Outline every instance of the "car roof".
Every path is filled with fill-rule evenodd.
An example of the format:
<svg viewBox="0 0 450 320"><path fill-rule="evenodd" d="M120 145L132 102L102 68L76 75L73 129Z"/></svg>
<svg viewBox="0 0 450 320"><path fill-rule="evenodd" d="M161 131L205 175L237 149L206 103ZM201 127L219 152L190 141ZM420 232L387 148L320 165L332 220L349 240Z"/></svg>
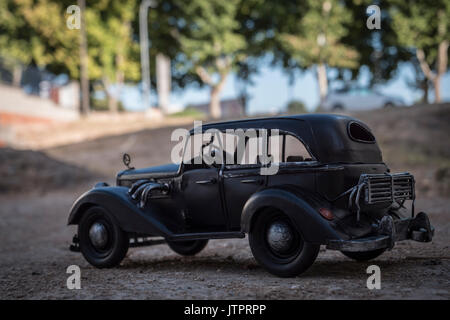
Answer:
<svg viewBox="0 0 450 320"><path fill-rule="evenodd" d="M255 123L264 121L271 120L275 121L285 119L295 119L310 122L322 121L325 122L333 122L339 119L343 118L352 119L352 118L344 115L332 114L328 114L313 113L309 114L288 115L268 117L254 118L236 120L216 122L213 122L203 125L209 127L214 127L223 125L227 125L243 123L250 122Z"/></svg>
<svg viewBox="0 0 450 320"><path fill-rule="evenodd" d="M360 121L349 116L336 114L326 114L314 113L310 114L290 115L238 120L208 123L202 126L203 131L214 128L223 131L227 129L235 129L240 128L244 129L255 128L277 129L291 133L300 139L310 151L315 158L324 163L334 163L338 162L351 163L357 162L361 163L377 163L382 161L381 153L376 142L370 143L363 143L352 140L348 134L348 125L352 122L356 122L370 132L369 127Z"/></svg>

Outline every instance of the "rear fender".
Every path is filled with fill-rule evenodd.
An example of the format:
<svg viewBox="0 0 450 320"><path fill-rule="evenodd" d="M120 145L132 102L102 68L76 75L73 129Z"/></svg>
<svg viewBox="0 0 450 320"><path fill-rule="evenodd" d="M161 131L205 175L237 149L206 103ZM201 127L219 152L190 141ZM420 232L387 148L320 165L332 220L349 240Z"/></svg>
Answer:
<svg viewBox="0 0 450 320"><path fill-rule="evenodd" d="M100 186L88 191L75 201L70 211L68 222L69 226L79 223L84 212L89 208L93 206L100 206L106 209L114 217L120 228L126 232L130 232L155 236L160 236L167 237L172 233L159 221L154 217L160 214L158 209L149 202L144 210L139 208L137 204L131 198L128 194L128 188L124 187L116 187Z"/></svg>
<svg viewBox="0 0 450 320"><path fill-rule="evenodd" d="M241 221L241 227L242 231L247 233L251 231L252 220L259 214L263 214L262 210L268 207L275 208L287 215L296 226L306 241L311 243L324 244L333 239L340 239L339 235L333 230L328 221L325 220L312 205L301 196L289 190L274 188L266 189L260 192L253 194L246 203L243 210Z"/></svg>

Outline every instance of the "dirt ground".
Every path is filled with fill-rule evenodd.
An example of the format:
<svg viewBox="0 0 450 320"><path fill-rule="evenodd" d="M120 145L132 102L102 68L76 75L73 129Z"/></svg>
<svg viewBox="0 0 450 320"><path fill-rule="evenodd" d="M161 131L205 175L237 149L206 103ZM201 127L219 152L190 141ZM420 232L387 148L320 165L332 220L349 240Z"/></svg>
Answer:
<svg viewBox="0 0 450 320"><path fill-rule="evenodd" d="M429 120L419 109L389 110L381 117L377 113L359 114L361 118L372 127L382 146L386 161L396 171L410 171L419 179L416 208L428 212L437 232L432 243L400 242L390 251L370 262L361 263L352 261L338 252L322 249L316 262L307 272L296 278L284 279L273 276L257 265L251 254L247 239L210 241L206 249L194 257L180 257L164 245L130 249L120 268L96 270L86 262L81 255L67 250L76 228L66 226L68 212L74 200L99 180L114 182L114 174L123 168L121 152L130 152L135 167L160 164L168 161L171 148L170 134L174 127L147 129L44 150L43 154L30 156L32 152L15 153L13 149L0 149L2 187L8 179L29 182L35 188L26 187L22 190L17 182L12 189L4 188L0 189L0 299L249 299L450 299L450 198L447 187L449 162L448 129L450 110L450 106L426 110ZM66 267L74 264L81 267L81 290L69 290L66 286ZM367 276L366 269L371 263L381 267L381 290L368 290L366 286ZM386 129L385 119L397 118L399 114L407 115L406 120L397 122ZM54 176L48 174L48 165L54 169ZM406 129L411 131L403 136ZM19 166L17 157L22 159ZM68 170L74 174L67 176Z"/></svg>

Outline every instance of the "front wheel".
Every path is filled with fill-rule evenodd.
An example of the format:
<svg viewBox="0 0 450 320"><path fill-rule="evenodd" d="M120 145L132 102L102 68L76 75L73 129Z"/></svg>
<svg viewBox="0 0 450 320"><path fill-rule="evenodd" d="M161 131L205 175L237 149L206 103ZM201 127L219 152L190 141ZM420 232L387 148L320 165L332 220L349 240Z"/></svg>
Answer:
<svg viewBox="0 0 450 320"><path fill-rule="evenodd" d="M119 265L127 253L129 245L129 237L115 222L112 216L103 208L99 206L95 206L88 209L83 215L78 227L78 232L80 251L88 262L92 265L99 268L109 268Z"/></svg>
<svg viewBox="0 0 450 320"><path fill-rule="evenodd" d="M378 249L369 251L361 252L355 252L341 251L344 255L354 260L364 262L362 261L366 261L374 259L381 255L381 254L387 249L383 248L382 249Z"/></svg>
<svg viewBox="0 0 450 320"><path fill-rule="evenodd" d="M177 253L181 255L187 256L191 256L196 254L203 250L206 246L208 242L207 238L206 240L197 240L175 241L167 241L167 243L172 250Z"/></svg>
<svg viewBox="0 0 450 320"><path fill-rule="evenodd" d="M309 243L304 240L300 232L286 215L280 211L269 209L260 213L257 217L251 228L249 235L249 242L253 255L259 264L260 264L272 274L282 277L291 277L299 275L308 269L314 262L318 254L320 246L316 244Z"/></svg>

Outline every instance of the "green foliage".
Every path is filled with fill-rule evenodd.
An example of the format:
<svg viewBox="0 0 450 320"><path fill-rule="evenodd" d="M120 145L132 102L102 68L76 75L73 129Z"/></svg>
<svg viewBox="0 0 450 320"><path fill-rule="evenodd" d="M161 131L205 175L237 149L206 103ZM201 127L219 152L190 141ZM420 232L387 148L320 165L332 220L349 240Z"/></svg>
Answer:
<svg viewBox="0 0 450 320"><path fill-rule="evenodd" d="M448 24L450 17L450 0L438 0L433 2L433 6L430 5L429 1L421 0L404 2L397 0L391 0L392 6L390 12L392 19L393 28L398 38L399 45L414 51L421 69L426 78L426 81L432 81L435 92L435 101L439 103L441 98L440 89L440 82L441 78L447 70L448 66L450 39L450 27ZM425 90L429 87L425 85Z"/></svg>
<svg viewBox="0 0 450 320"><path fill-rule="evenodd" d="M286 108L288 113L292 114L296 114L307 113L307 110L303 102L302 102L298 100L293 100L288 103Z"/></svg>
<svg viewBox="0 0 450 320"><path fill-rule="evenodd" d="M211 94L210 113L212 117L217 118L221 117L220 100L220 93L230 72L237 67L238 63L246 58L246 49L247 45L244 37L238 33L239 27L239 23L236 18L237 9L241 0L230 0L226 1L218 0L192 0L185 4L183 8L183 13L185 20L187 33L179 36L181 47L183 54L186 58L183 66L187 72L195 72L203 83L211 87Z"/></svg>
<svg viewBox="0 0 450 320"><path fill-rule="evenodd" d="M89 67L89 74L91 79L100 79L108 83L116 83L119 73L123 74L124 80L135 81L140 80L139 47L138 43L133 39L134 30L132 28L132 21L136 18L137 6L137 0L126 1L103 0L89 3L86 9L86 21L88 41Z"/></svg>
<svg viewBox="0 0 450 320"><path fill-rule="evenodd" d="M448 22L450 19L450 0L439 0L433 1L433 5L430 5L430 2L425 0L407 1L391 0L391 8L390 12L392 19L393 31L397 34L399 45L414 49L417 48L426 50L426 60L431 66L435 63L437 56L437 52L438 46L442 41L450 39L450 27Z"/></svg>
<svg viewBox="0 0 450 320"><path fill-rule="evenodd" d="M38 66L47 68L48 70L58 72L67 72L73 79L78 77L79 56L78 52L78 34L77 30L71 30L66 27L66 9L68 5L68 1L45 0L13 0L19 6L19 15L23 16L29 27L34 32L27 38L28 44L27 52L31 52L34 61Z"/></svg>
<svg viewBox="0 0 450 320"><path fill-rule="evenodd" d="M183 15L184 14L186 18L186 26L188 30L187 34L179 36L180 41L183 52L187 59L186 64L188 70L196 72L203 82L214 87L221 81L214 81L214 77L224 77L241 61L246 57L245 53L246 43L244 37L238 33L239 23L236 19L236 10L240 0L220 1L222 0L193 0L185 4Z"/></svg>
<svg viewBox="0 0 450 320"><path fill-rule="evenodd" d="M398 45L398 40L396 35L392 28L391 18L388 13L392 4L388 1L378 2L371 0L344 0L345 6L352 16L352 20L345 24L350 31L341 39L341 43L348 45L355 49L359 54L356 67L343 69L339 69L338 79L346 81L355 80L359 75L361 70L368 70L371 72L370 77L370 84L372 85L385 82L390 80L397 75L398 65L402 62L410 61L412 56L410 51ZM371 29L367 28L366 23L368 16L366 12L369 5L378 4L381 9L381 29ZM364 69L360 68L364 66Z"/></svg>
<svg viewBox="0 0 450 320"><path fill-rule="evenodd" d="M21 8L12 0L0 1L0 56L2 56L8 67L13 68L18 65L26 65L31 63L32 57L31 51L29 49L29 40L33 33L26 21L21 11Z"/></svg>
<svg viewBox="0 0 450 320"><path fill-rule="evenodd" d="M341 2L337 0L307 0L308 9L297 25L295 32L291 33L284 33L280 34L280 39L284 48L290 56L298 62L300 66L307 68L318 63L326 63L329 67L348 68L353 68L357 66L358 52L351 47L341 43L341 39L349 32L345 24L350 22L352 18L351 14Z"/></svg>
<svg viewBox="0 0 450 320"><path fill-rule="evenodd" d="M223 1L219 0L195 0L185 4L184 13L188 19L187 23L190 31L188 35L181 36L180 40L184 54L189 58L193 66L203 66L208 72L215 73L225 72L237 62L245 57L243 51L246 45L245 40L242 35L236 33L240 23L235 19L237 6L240 0ZM223 58L223 66L219 62Z"/></svg>
<svg viewBox="0 0 450 320"><path fill-rule="evenodd" d="M270 57L272 62L283 66L292 77L295 70L302 70L322 64L322 81L326 66L338 69L340 78L354 79L363 65L367 66L372 73L372 83L392 79L401 61L419 61L415 54L419 48L423 53L425 63L420 63L421 73L426 63L430 70L422 82L436 78L447 70L447 64L438 58L440 48L446 48L442 44L449 41L450 0L389 0L378 2L382 11L381 30L369 30L366 26L366 9L374 0L294 0L290 1L268 0L155 0L156 6L150 9L148 23L152 80L155 86L155 55L162 53L171 58L174 87L183 87L192 83L211 86L211 99L218 103L220 93L229 74L233 71L248 84L251 80L251 75L257 71L260 57ZM71 30L66 27L67 7L77 3L72 0L0 0L0 56L10 70L33 63L55 73L66 73L76 80L79 76L79 30ZM86 1L86 22L90 79L102 83L105 88L128 81L136 82L141 79L138 35L140 0L121 1L111 0ZM321 96L326 90L327 80L321 82Z"/></svg>

